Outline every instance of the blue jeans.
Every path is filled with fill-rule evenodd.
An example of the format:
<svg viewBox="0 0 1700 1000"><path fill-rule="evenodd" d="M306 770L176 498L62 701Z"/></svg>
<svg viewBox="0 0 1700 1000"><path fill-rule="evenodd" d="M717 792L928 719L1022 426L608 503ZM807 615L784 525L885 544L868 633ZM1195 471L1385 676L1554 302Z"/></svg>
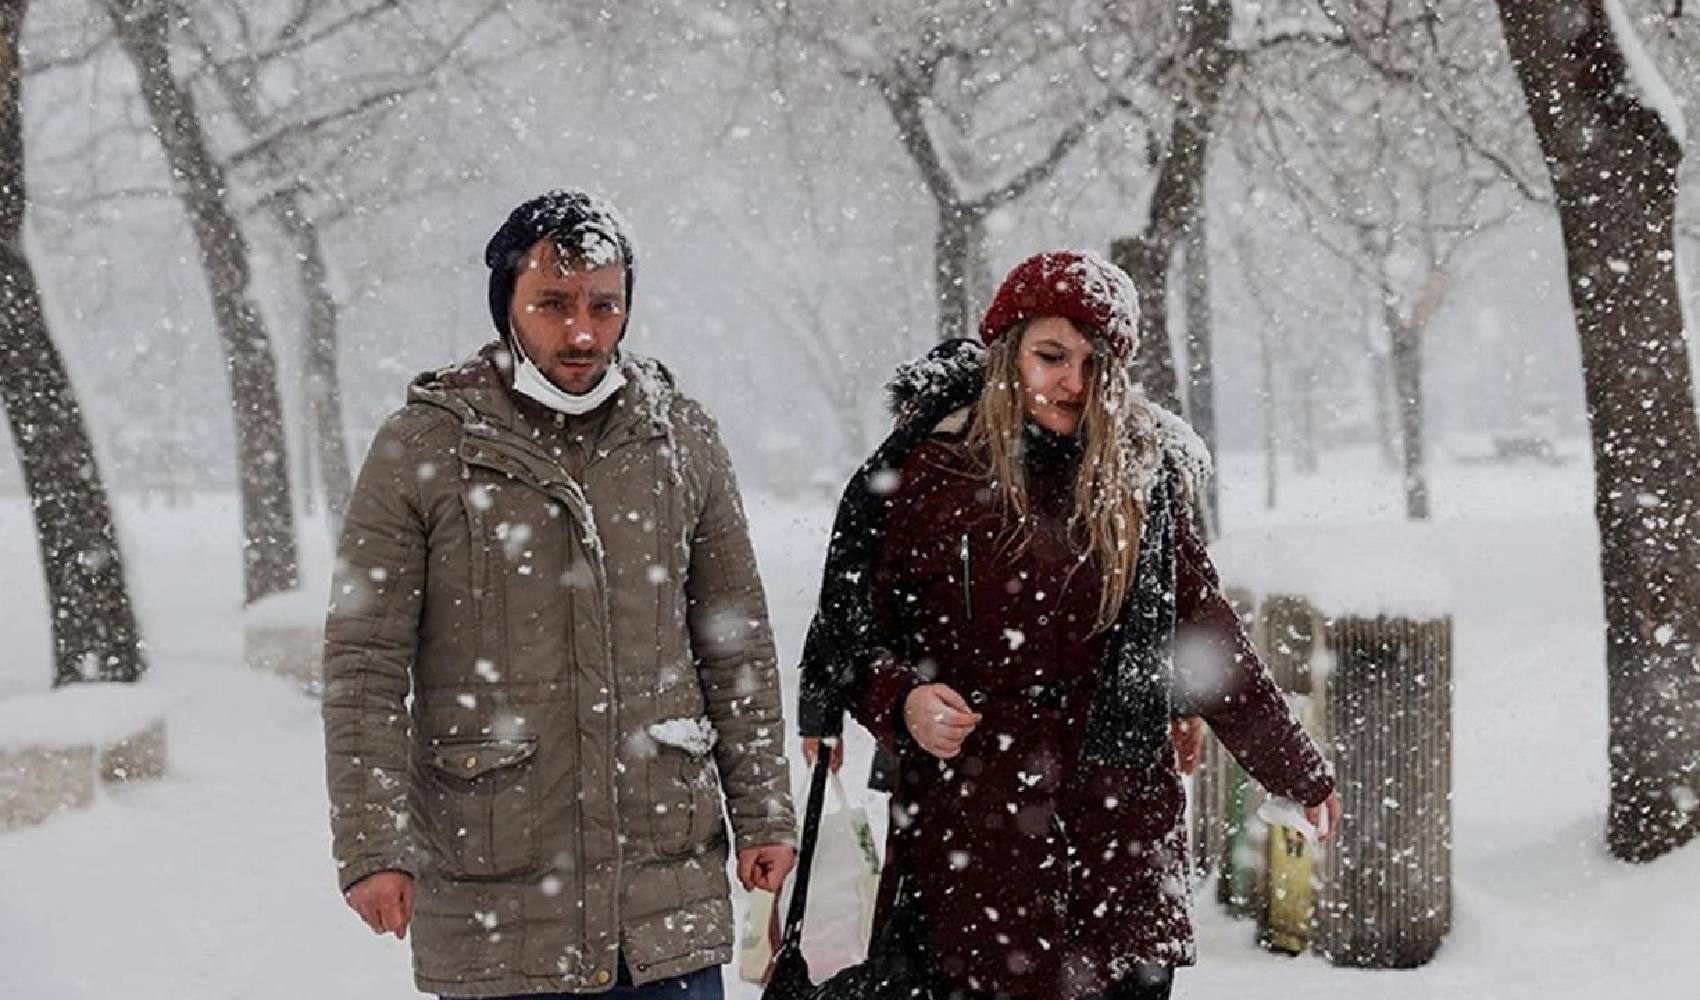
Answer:
<svg viewBox="0 0 1700 1000"><path fill-rule="evenodd" d="M493 1000L581 1000L589 994L614 1000L724 1000L721 966L713 966L680 976L648 983L640 986L632 985L631 975L622 955L615 984L612 990L599 994L547 993L488 999Z"/></svg>

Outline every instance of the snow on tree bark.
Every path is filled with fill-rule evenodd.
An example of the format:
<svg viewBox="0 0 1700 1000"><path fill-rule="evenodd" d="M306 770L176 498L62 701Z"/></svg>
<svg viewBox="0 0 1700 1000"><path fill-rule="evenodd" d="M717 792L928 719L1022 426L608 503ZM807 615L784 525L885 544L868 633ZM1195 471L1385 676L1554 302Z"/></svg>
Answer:
<svg viewBox="0 0 1700 1000"><path fill-rule="evenodd" d="M1628 861L1648 862L1697 837L1700 826L1700 671L1695 663L1700 634L1700 508L1700 439L1675 267L1675 209L1681 146L1656 108L1643 104L1602 0L1497 0L1504 33L1556 194L1579 338L1593 447L1607 637L1610 787L1607 839L1613 854Z"/></svg>
<svg viewBox="0 0 1700 1000"><path fill-rule="evenodd" d="M0 2L0 157L0 393L25 475L45 577L53 630L54 686L86 680L135 681L145 670L138 627L126 586L112 514L79 403L47 327L33 270L24 248L23 227L26 198L19 45L27 0Z"/></svg>
<svg viewBox="0 0 1700 1000"><path fill-rule="evenodd" d="M1170 135L1148 211L1148 224L1139 236L1113 242L1110 258L1133 277L1141 308L1141 339L1134 365L1135 376L1153 402L1176 413L1181 411L1180 391L1167 319L1167 292L1169 273L1178 241L1191 229L1201 200L1208 159L1208 144L1215 114L1238 55L1229 45L1234 18L1233 6L1224 0L1196 4L1186 45L1187 69L1175 105Z"/></svg>

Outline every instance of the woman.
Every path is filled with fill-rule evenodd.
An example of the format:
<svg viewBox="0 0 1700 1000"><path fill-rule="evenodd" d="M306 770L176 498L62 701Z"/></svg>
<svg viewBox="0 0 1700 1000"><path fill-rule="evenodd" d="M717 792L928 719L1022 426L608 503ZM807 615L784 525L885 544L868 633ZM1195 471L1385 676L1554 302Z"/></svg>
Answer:
<svg viewBox="0 0 1700 1000"><path fill-rule="evenodd" d="M1194 961L1187 902L1183 788L1169 741L1170 719L1200 713L1249 773L1274 793L1299 801L1323 830L1336 824L1339 807L1329 770L1248 643L1190 520L1190 495L1208 466L1190 430L1131 390L1126 366L1137 345L1133 291L1125 273L1089 255L1048 252L1023 261L1003 282L979 329L985 348L957 341L904 372L893 390L905 421L847 491L804 664L804 734L830 733L834 705L845 705L900 762L881 905L888 916L900 883L920 918L919 946L944 992L965 997L1168 997L1174 968Z"/></svg>

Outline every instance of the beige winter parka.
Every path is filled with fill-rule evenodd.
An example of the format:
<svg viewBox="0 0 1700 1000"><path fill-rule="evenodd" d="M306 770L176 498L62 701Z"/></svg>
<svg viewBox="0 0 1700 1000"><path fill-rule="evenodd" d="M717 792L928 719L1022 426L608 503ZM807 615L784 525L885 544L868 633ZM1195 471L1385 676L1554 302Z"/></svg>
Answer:
<svg viewBox="0 0 1700 1000"><path fill-rule="evenodd" d="M794 841L779 684L764 598L730 463L712 421L653 360L626 359L627 381L589 449L573 457L564 420L510 394L503 349L492 343L461 367L422 376L376 435L347 510L326 632L324 714L335 856L343 888L378 870L414 873L417 889L412 935L417 985L424 991L463 998L546 991L597 992L611 986L621 948L639 984L730 960L734 935L727 874L727 816L735 849Z"/></svg>

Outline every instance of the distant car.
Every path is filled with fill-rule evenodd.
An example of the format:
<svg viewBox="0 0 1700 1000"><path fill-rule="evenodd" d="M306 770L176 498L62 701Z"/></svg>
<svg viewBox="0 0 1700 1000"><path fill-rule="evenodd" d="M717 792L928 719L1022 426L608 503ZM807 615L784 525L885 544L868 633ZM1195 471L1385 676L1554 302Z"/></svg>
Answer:
<svg viewBox="0 0 1700 1000"><path fill-rule="evenodd" d="M1538 393L1525 400L1517 425L1494 433L1492 437L1494 456L1497 460L1506 462L1529 460L1557 465L1564 461L1554 444L1559 428L1557 400L1548 395Z"/></svg>
<svg viewBox="0 0 1700 1000"><path fill-rule="evenodd" d="M1540 433L1524 431L1495 434L1492 440L1495 457L1501 461L1509 462L1527 459L1555 465L1562 461L1550 437Z"/></svg>

